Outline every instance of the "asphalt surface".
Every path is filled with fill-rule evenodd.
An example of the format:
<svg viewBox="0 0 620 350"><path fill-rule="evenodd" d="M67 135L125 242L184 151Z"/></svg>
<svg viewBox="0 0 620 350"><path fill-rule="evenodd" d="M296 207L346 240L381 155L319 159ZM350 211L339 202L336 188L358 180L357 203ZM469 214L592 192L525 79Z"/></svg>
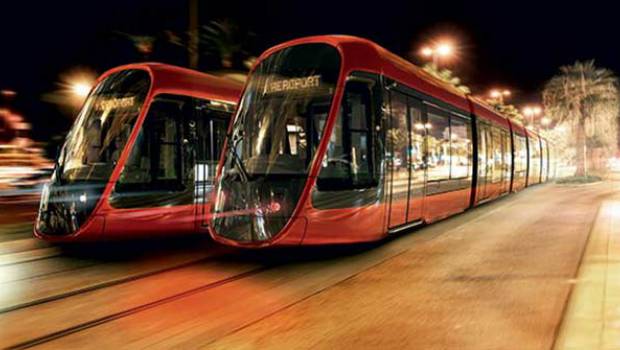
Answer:
<svg viewBox="0 0 620 350"><path fill-rule="evenodd" d="M374 244L331 247L285 249L247 252L221 247L200 236L163 240L54 247L28 237L29 223L21 222L0 225L0 348L148 348L283 349L300 348L551 349L555 345L588 238L602 201L619 193L616 182L577 187L549 185L535 187L435 224Z"/></svg>

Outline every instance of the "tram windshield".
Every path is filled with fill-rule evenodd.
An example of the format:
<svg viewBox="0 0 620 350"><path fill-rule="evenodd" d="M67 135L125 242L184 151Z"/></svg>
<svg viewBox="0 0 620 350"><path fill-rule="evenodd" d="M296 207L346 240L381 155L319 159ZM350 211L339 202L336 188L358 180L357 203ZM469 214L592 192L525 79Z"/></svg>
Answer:
<svg viewBox="0 0 620 350"><path fill-rule="evenodd" d="M262 62L253 74L234 125L233 134L234 149L249 175L305 175L319 142L331 104L337 82L340 63L339 54L335 48L322 44L307 44L284 49L274 54Z"/></svg>
<svg viewBox="0 0 620 350"><path fill-rule="evenodd" d="M306 44L285 48L276 52L261 62L250 79L234 122L231 136L228 140L227 152L221 179L218 184L213 224L216 231L225 236L240 241L264 241L276 235L289 220L302 192L326 123L337 85L340 68L340 55L336 48L325 44Z"/></svg>
<svg viewBox="0 0 620 350"><path fill-rule="evenodd" d="M98 84L87 99L73 127L68 135L58 160L58 172L62 183L85 182L103 182L107 181L129 137L149 89L150 79L148 72L141 70L125 70L110 75Z"/></svg>

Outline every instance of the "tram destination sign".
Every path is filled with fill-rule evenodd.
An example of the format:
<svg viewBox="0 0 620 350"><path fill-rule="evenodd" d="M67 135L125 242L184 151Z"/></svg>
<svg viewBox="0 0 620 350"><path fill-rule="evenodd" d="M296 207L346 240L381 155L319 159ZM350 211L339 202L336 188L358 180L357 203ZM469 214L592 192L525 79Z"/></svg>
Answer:
<svg viewBox="0 0 620 350"><path fill-rule="evenodd" d="M128 109L134 107L136 103L134 95L129 97L115 98L102 99L96 102L95 107L98 110L125 109Z"/></svg>
<svg viewBox="0 0 620 350"><path fill-rule="evenodd" d="M310 76L304 77L276 80L267 80L264 87L264 93L266 94L283 92L290 91L304 90L308 89L317 88L320 86L321 79L321 75L314 75Z"/></svg>

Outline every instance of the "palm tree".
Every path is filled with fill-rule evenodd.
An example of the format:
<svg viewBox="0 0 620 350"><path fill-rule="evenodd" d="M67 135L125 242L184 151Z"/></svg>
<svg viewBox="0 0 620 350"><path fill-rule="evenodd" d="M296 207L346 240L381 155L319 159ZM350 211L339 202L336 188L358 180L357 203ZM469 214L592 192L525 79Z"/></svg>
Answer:
<svg viewBox="0 0 620 350"><path fill-rule="evenodd" d="M134 47L144 58L146 60L153 51L154 44L156 40L155 36L143 35L137 35L116 31L115 33L124 37L128 39L133 43Z"/></svg>
<svg viewBox="0 0 620 350"><path fill-rule="evenodd" d="M511 104L505 104L497 99L486 99L486 102L494 109L503 115L511 119L511 120L516 121L520 123L524 123L524 118L518 108Z"/></svg>
<svg viewBox="0 0 620 350"><path fill-rule="evenodd" d="M618 81L613 72L607 69L596 67L593 60L584 62L578 61L571 65L560 67L560 73L546 83L543 93L543 98L545 109L558 123L567 122L575 124L576 162L577 167L575 176L587 176L587 160L586 124L596 117L594 109L604 104L617 103L618 99Z"/></svg>
<svg viewBox="0 0 620 350"><path fill-rule="evenodd" d="M460 91L465 94L471 94L470 88L462 84L460 78L456 77L451 70L445 68L441 70L435 63L429 63L422 66L423 70L431 75L436 78L444 82L453 86Z"/></svg>
<svg viewBox="0 0 620 350"><path fill-rule="evenodd" d="M243 34L237 24L227 19L220 21L211 21L209 25L203 26L203 31L201 38L207 48L207 52L219 56L222 67L228 69L232 68L234 59L236 55L245 53L243 48L246 46L248 37L252 35L251 33Z"/></svg>

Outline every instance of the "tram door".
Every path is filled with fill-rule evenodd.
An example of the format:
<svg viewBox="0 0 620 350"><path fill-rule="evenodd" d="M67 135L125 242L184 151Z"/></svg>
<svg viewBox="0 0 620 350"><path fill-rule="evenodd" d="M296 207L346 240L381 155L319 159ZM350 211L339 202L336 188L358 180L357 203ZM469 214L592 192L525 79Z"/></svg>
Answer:
<svg viewBox="0 0 620 350"><path fill-rule="evenodd" d="M494 171L493 148L493 142L489 126L482 123L478 123L478 161L479 163L478 172L477 193L478 201L484 200L491 195L492 177Z"/></svg>
<svg viewBox="0 0 620 350"><path fill-rule="evenodd" d="M421 102L397 91L390 91L389 96L390 107L386 133L386 191L388 207L388 230L422 219L422 213L425 189L425 171L426 149L425 132Z"/></svg>
<svg viewBox="0 0 620 350"><path fill-rule="evenodd" d="M210 210L209 205L212 193L214 181L220 156L225 139L230 113L222 110L216 110L206 102L196 108L198 113L195 123L195 155L196 159L194 169L195 200L198 218L197 219L201 226L206 226L208 223Z"/></svg>
<svg viewBox="0 0 620 350"><path fill-rule="evenodd" d="M407 111L407 96L396 91L390 91L389 96L390 107L389 110L389 117L387 121L386 140L386 167L387 165L386 177L388 209L388 230L405 224L407 220L409 181L410 175L407 164L407 155L409 144L409 129Z"/></svg>
<svg viewBox="0 0 620 350"><path fill-rule="evenodd" d="M426 189L426 171L427 167L426 162L427 153L426 132L425 122L423 116L422 105L419 100L409 97L408 100L408 108L410 144L408 154L408 166L410 174L409 201L407 221L412 222L421 220L424 208L424 200Z"/></svg>

